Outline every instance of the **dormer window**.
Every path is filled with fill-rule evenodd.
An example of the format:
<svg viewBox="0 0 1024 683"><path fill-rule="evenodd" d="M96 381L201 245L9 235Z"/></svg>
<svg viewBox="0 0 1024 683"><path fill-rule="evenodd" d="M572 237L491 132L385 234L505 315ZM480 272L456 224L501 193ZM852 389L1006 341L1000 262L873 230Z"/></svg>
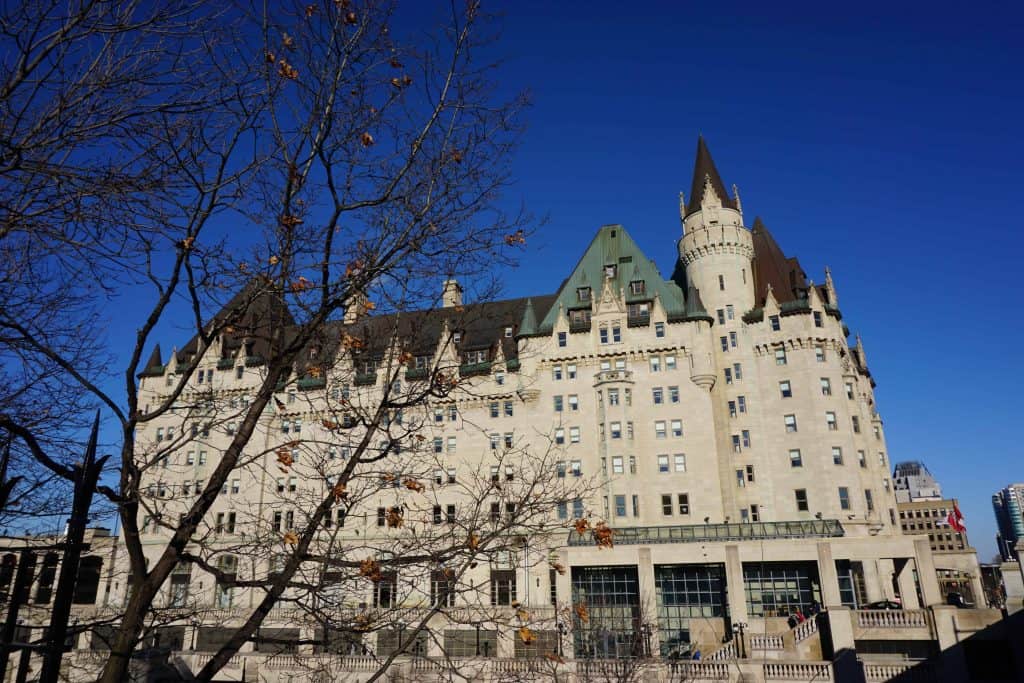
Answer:
<svg viewBox="0 0 1024 683"><path fill-rule="evenodd" d="M631 295L644 295L646 292L645 280L635 280L631 281L629 286Z"/></svg>
<svg viewBox="0 0 1024 683"><path fill-rule="evenodd" d="M640 319L649 317L650 313L649 303L637 303L635 304L629 304L627 308L629 318L634 319Z"/></svg>
<svg viewBox="0 0 1024 683"><path fill-rule="evenodd" d="M459 331L455 331L453 334L453 339L454 343L460 343L462 338L462 333Z"/></svg>
<svg viewBox="0 0 1024 683"><path fill-rule="evenodd" d="M604 267L604 275L606 279L611 279L616 277L617 271L617 264L606 264Z"/></svg>
<svg viewBox="0 0 1024 683"><path fill-rule="evenodd" d="M577 301L583 303L587 303L591 301L591 295L592 291L590 287L578 287L576 291L577 295Z"/></svg>
<svg viewBox="0 0 1024 683"><path fill-rule="evenodd" d="M573 326L586 326L590 325L591 319L591 311L588 309L578 309L569 311L570 323Z"/></svg>
<svg viewBox="0 0 1024 683"><path fill-rule="evenodd" d="M464 364L474 364L487 362L488 353L486 349L480 349L466 352L464 358Z"/></svg>

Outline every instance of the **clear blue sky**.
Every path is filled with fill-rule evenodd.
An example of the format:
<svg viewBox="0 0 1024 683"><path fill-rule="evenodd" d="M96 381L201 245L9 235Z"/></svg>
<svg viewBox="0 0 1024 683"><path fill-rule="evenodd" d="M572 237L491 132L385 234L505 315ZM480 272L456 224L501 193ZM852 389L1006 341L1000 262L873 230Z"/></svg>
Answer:
<svg viewBox="0 0 1024 683"><path fill-rule="evenodd" d="M1019 3L901 3L844 5L761 3L491 1L486 6L505 15L499 53L505 60L500 87L508 92L529 88L534 102L509 201L550 217L543 231L531 240L522 267L507 278L508 296L554 292L601 224L622 223L667 276L672 270L679 235L678 191L688 191L697 134L703 132L726 183L739 185L748 223L760 214L787 254L798 256L809 277L821 282L825 265L832 267L846 323L864 338L892 460L922 459L939 479L946 494L960 499L971 541L986 562L996 552L990 494L1010 482L1024 480L1017 397L1022 380L1016 347L1022 337L1020 273L1022 158L1024 12ZM136 329L137 317L111 320L112 343ZM166 353L176 341L164 325L160 337ZM413 23L427 3L406 5Z"/></svg>
<svg viewBox="0 0 1024 683"><path fill-rule="evenodd" d="M602 223L621 222L667 275L671 271L679 228L676 194L688 190L697 133L703 132L726 183L739 185L748 223L760 214L788 254L798 256L809 276L820 282L825 265L832 267L846 323L864 338L892 460L923 459L949 494L960 499L970 539L985 562L995 553L991 492L1014 480L1024 480L1017 395L1023 379L1016 349L1022 337L1020 268L1022 195L1024 16L1018 3L901 3L844 5L757 3L516 2L506 4L502 51L508 87L526 86L534 93L529 132L517 161L514 197L551 219L508 286L511 296L554 290Z"/></svg>

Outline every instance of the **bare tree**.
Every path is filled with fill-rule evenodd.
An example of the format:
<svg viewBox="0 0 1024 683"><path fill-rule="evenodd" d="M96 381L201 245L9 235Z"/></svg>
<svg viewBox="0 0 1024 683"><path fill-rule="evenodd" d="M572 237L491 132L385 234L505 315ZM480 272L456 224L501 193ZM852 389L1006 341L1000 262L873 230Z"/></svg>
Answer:
<svg viewBox="0 0 1024 683"><path fill-rule="evenodd" d="M324 641L402 627L416 637L438 613L480 626L482 610L452 610L448 595L480 596L480 587L463 579L482 562L508 562L522 537L546 538L554 505L576 494L553 475L553 455L513 441L493 449L494 467L459 479L440 513L426 485L441 465L423 432L434 412L479 389L463 372L459 333L501 319L502 312L480 305L439 310L437 280L457 274L485 301L496 289L487 274L508 264L529 230L526 216L501 212L499 200L520 128L521 98L496 98L492 66L485 61L489 22L475 1L451 6L438 24L409 26L391 2L336 0L224 6L85 0L69 5L5 6L1 30L6 47L0 82L0 229L1 269L0 349L7 373L23 388L0 411L0 423L47 475L68 480L71 452L61 443L87 405L100 405L115 423L108 434L119 457L115 483L98 491L118 510L127 555L129 596L114 629L101 681L124 681L131 654L152 630L200 608L167 589L175 572L203 572L227 595L244 590L253 603L246 618L197 676L207 681L247 642L260 640L260 627L273 608L287 608L319 622ZM279 490L294 516L217 518L224 493L239 482L264 485L281 475L302 481ZM283 396L309 385L322 390L308 407L319 423L281 444L262 441L269 421L289 420ZM170 497L161 483L161 470L181 466L186 453L206 438L218 446L207 477ZM246 368L244 401L199 382L212 360ZM111 356L102 329L113 305L135 315L131 348ZM378 519L369 507L384 486L395 493L377 536L360 541L347 532L355 519ZM174 327L192 340L158 368L145 360L155 338ZM434 587L415 619L395 608L427 581ZM377 605L362 607L331 598L347 591L370 590ZM222 524L245 526L246 533L225 542ZM382 669L417 640L414 636L381 660ZM329 388L358 385L370 375L369 387L333 394ZM491 348L502 363L502 341Z"/></svg>

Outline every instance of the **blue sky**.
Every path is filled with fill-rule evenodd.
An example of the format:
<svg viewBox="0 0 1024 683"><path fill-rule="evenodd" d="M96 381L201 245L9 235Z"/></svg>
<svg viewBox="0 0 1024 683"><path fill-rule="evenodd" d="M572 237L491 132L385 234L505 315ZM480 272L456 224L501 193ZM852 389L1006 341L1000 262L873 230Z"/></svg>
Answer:
<svg viewBox="0 0 1024 683"><path fill-rule="evenodd" d="M1018 128L1024 117L1022 88L1024 17L1018 4L896 3L837 6L766 3L576 3L518 2L496 7L506 14L500 52L505 58L503 88L530 88L529 130L514 166L518 182L509 196L550 219L507 286L510 296L553 291L601 224L621 222L667 275L675 259L674 242L680 235L676 195L689 189L696 137L703 132L726 183L739 185L748 223L760 214L787 254L798 256L809 276L821 282L825 265L832 267L846 323L863 336L885 424L891 460L923 459L950 495L960 498L970 539L984 562L996 552L990 494L1013 480L1024 480L1015 393L1022 379L1015 346L1022 335L1019 255L1023 141Z"/></svg>

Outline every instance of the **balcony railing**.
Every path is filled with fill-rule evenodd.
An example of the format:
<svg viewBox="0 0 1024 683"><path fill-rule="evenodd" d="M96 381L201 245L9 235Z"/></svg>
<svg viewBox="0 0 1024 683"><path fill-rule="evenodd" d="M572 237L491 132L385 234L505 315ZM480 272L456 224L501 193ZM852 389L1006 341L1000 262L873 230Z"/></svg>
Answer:
<svg viewBox="0 0 1024 683"><path fill-rule="evenodd" d="M929 628L928 610L856 610L858 627L865 628Z"/></svg>
<svg viewBox="0 0 1024 683"><path fill-rule="evenodd" d="M845 533L839 520L822 520L716 524L652 527L626 527L613 529L613 543L621 545L668 543L687 543L713 541L790 539L794 538L821 538L842 537ZM594 545L591 533L579 534L572 530L569 534L568 544L572 546L587 546Z"/></svg>
<svg viewBox="0 0 1024 683"><path fill-rule="evenodd" d="M834 679L831 664L827 662L771 662L763 665L765 680L798 681L830 681Z"/></svg>

